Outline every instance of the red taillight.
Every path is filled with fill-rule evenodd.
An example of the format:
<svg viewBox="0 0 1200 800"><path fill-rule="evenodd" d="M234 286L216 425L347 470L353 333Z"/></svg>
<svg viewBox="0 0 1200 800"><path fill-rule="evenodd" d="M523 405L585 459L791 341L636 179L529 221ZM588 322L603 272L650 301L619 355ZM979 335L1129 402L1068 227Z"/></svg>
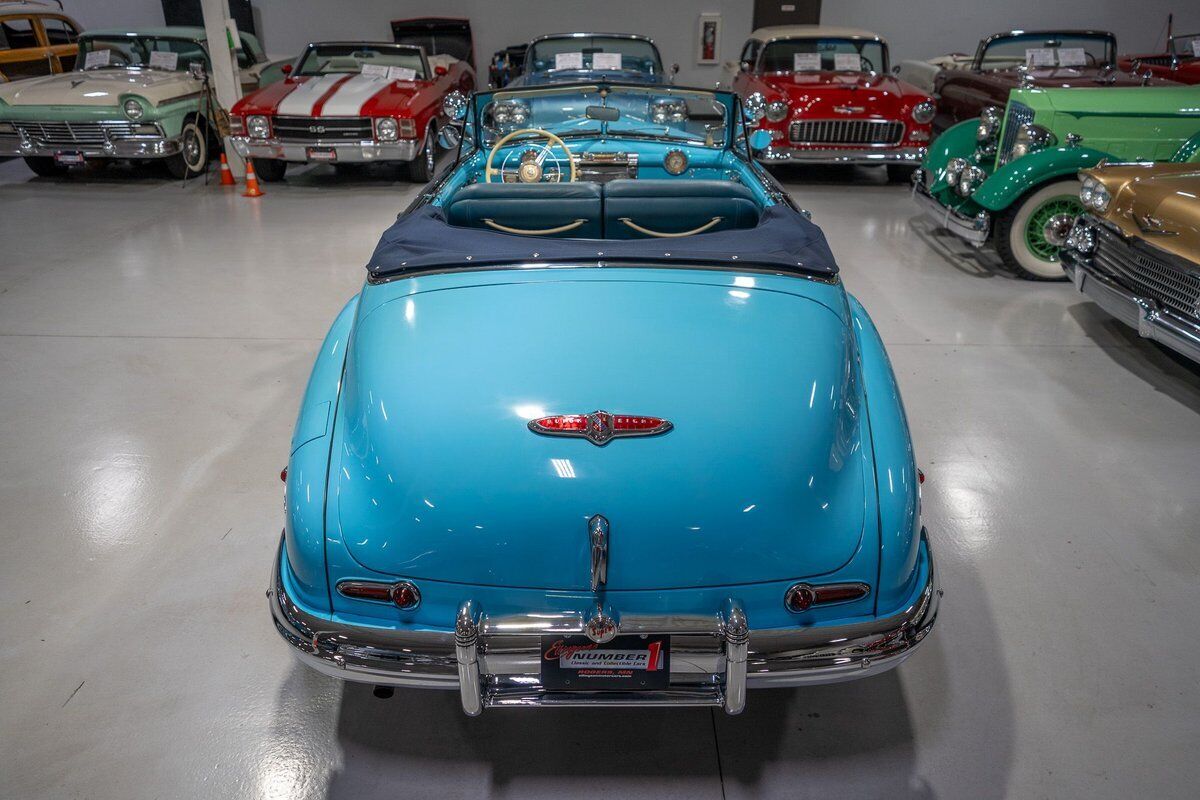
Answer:
<svg viewBox="0 0 1200 800"><path fill-rule="evenodd" d="M918 476L919 484L923 484L925 481L925 476L922 470L918 469Z"/></svg>
<svg viewBox="0 0 1200 800"><path fill-rule="evenodd" d="M280 471L280 480L286 483L288 471L286 466Z"/></svg>
<svg viewBox="0 0 1200 800"><path fill-rule="evenodd" d="M855 582L814 586L803 583L792 585L785 594L785 606L791 611L797 613L803 612L816 605L842 603L860 599L868 595L870 590L866 584Z"/></svg>
<svg viewBox="0 0 1200 800"><path fill-rule="evenodd" d="M340 594L348 598L392 603L403 610L413 610L420 604L421 597L416 585L407 581L401 581L394 584L368 581L342 581L337 585L337 589Z"/></svg>

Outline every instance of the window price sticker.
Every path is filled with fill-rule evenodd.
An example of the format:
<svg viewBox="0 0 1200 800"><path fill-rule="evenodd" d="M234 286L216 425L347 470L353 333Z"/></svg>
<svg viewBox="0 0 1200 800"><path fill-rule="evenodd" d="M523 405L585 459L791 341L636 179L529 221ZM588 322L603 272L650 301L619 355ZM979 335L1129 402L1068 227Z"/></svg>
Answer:
<svg viewBox="0 0 1200 800"><path fill-rule="evenodd" d="M855 53L834 53L834 67L836 71L859 71L863 65L860 56Z"/></svg>
<svg viewBox="0 0 1200 800"><path fill-rule="evenodd" d="M385 65L365 63L361 65L360 74L380 78L387 78L389 68Z"/></svg>
<svg viewBox="0 0 1200 800"><path fill-rule="evenodd" d="M1025 52L1026 65L1033 67L1052 67L1056 65L1056 57L1054 48L1027 48Z"/></svg>
<svg viewBox="0 0 1200 800"><path fill-rule="evenodd" d="M555 70L583 70L583 52L565 52L555 54Z"/></svg>
<svg viewBox="0 0 1200 800"><path fill-rule="evenodd" d="M155 51L150 54L149 66L166 70L173 71L177 69L179 55L177 52L163 51Z"/></svg>
<svg viewBox="0 0 1200 800"><path fill-rule="evenodd" d="M593 68L597 70L622 70L622 58L621 53L614 53L598 52L593 54Z"/></svg>
<svg viewBox="0 0 1200 800"><path fill-rule="evenodd" d="M1058 56L1058 65L1066 67L1085 66L1087 59L1085 48L1061 48L1057 50Z"/></svg>
<svg viewBox="0 0 1200 800"><path fill-rule="evenodd" d="M804 71L819 71L821 68L821 57L819 53L793 53L793 71L799 72Z"/></svg>
<svg viewBox="0 0 1200 800"><path fill-rule="evenodd" d="M386 76L389 80L398 81L413 81L416 77L416 70L409 68L391 66L388 67Z"/></svg>
<svg viewBox="0 0 1200 800"><path fill-rule="evenodd" d="M90 69L108 66L111 59L111 50L105 49L88 52L85 58L84 69Z"/></svg>

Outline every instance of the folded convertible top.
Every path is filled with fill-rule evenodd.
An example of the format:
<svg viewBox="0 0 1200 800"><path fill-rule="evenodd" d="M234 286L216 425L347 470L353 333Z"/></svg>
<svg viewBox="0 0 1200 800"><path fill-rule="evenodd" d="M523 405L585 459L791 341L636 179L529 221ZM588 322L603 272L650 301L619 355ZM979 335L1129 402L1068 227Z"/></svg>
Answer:
<svg viewBox="0 0 1200 800"><path fill-rule="evenodd" d="M619 240L544 238L506 234L483 229L449 226L441 208L426 205L403 215L384 233L367 267L371 278L446 269L561 262L652 263L777 269L802 274L835 275L839 270L821 229L796 211L780 203L766 208L757 227L714 232L681 238L658 238Z"/></svg>

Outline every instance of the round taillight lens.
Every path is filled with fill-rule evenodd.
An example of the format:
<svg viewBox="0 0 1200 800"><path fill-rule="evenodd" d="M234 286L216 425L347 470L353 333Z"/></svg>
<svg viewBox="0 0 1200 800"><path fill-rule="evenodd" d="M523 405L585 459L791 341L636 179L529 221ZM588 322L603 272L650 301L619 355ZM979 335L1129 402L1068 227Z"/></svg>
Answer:
<svg viewBox="0 0 1200 800"><path fill-rule="evenodd" d="M398 607L403 610L411 610L417 607L420 602L420 595L419 591L415 585L406 581L402 581L394 585L391 590L390 595L392 602Z"/></svg>
<svg viewBox="0 0 1200 800"><path fill-rule="evenodd" d="M802 612L808 610L812 605L815 600L815 593L811 587L803 584L793 586L789 589L785 598L785 603L789 610L795 612Z"/></svg>

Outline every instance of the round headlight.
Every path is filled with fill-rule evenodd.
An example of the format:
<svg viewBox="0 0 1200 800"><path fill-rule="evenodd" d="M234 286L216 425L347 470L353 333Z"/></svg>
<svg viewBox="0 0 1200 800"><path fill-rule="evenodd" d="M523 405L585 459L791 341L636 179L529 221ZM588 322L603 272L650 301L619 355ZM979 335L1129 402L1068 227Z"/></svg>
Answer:
<svg viewBox="0 0 1200 800"><path fill-rule="evenodd" d="M777 122L782 121L788 115L789 107L787 103L781 100L777 100L770 103L766 106L765 114L768 121Z"/></svg>
<svg viewBox="0 0 1200 800"><path fill-rule="evenodd" d="M744 110L747 117L751 122L757 122L765 114L766 108L766 104L765 97L759 92L754 92L743 101Z"/></svg>
<svg viewBox="0 0 1200 800"><path fill-rule="evenodd" d="M959 157L950 160L947 164L944 171L944 178L947 184L951 186L957 185L961 173L969 166L969 162L964 158Z"/></svg>
<svg viewBox="0 0 1200 800"><path fill-rule="evenodd" d="M956 188L958 194L963 197L969 197L987 177L985 172L979 166L970 166L962 171L958 184Z"/></svg>
<svg viewBox="0 0 1200 800"><path fill-rule="evenodd" d="M1002 117L1000 109L991 106L984 109L981 114L976 134L977 141L982 142L988 141L999 133Z"/></svg>
<svg viewBox="0 0 1200 800"><path fill-rule="evenodd" d="M1012 158L1015 159L1057 144L1057 137L1049 130L1039 125L1028 123L1021 126L1017 134L1012 151Z"/></svg>
<svg viewBox="0 0 1200 800"><path fill-rule="evenodd" d="M125 101L123 105L123 109L126 116L131 120L138 120L142 118L145 111L142 105L136 99L130 98Z"/></svg>
<svg viewBox="0 0 1200 800"><path fill-rule="evenodd" d="M378 118L375 124L376 138L382 141L392 141L397 139L398 133L398 125L396 120L392 118Z"/></svg>
<svg viewBox="0 0 1200 800"><path fill-rule="evenodd" d="M1085 177L1082 181L1079 194L1081 203L1086 207L1090 206L1096 183L1094 179L1090 177Z"/></svg>
<svg viewBox="0 0 1200 800"><path fill-rule="evenodd" d="M674 149L668 152L664 159L664 168L667 173L673 175L680 175L685 171L688 165L688 158L682 150Z"/></svg>
<svg viewBox="0 0 1200 800"><path fill-rule="evenodd" d="M246 124L246 128L248 135L252 138L256 138L263 139L268 137L270 128L268 118L265 116L255 115L247 117Z"/></svg>
<svg viewBox="0 0 1200 800"><path fill-rule="evenodd" d="M923 125L930 123L933 119L935 115L936 107L932 101L926 100L913 107L912 116L914 122Z"/></svg>
<svg viewBox="0 0 1200 800"><path fill-rule="evenodd" d="M1091 196L1090 201L1085 201L1085 205L1090 205L1091 208L1098 212L1103 213L1107 211L1112 199L1111 195L1104 185L1096 180Z"/></svg>

